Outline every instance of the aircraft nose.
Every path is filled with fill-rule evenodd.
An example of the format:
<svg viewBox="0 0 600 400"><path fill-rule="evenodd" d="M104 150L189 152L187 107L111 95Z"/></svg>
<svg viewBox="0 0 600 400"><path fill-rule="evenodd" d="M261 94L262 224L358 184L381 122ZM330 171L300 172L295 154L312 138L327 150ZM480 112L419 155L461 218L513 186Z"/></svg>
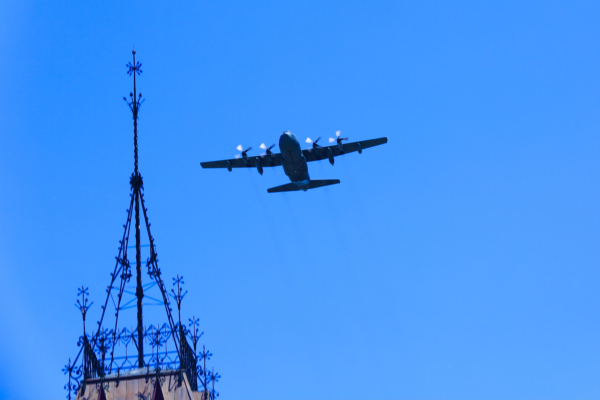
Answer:
<svg viewBox="0 0 600 400"><path fill-rule="evenodd" d="M288 131L284 131L280 137L280 146L283 144L289 143L291 140L292 142L291 133Z"/></svg>

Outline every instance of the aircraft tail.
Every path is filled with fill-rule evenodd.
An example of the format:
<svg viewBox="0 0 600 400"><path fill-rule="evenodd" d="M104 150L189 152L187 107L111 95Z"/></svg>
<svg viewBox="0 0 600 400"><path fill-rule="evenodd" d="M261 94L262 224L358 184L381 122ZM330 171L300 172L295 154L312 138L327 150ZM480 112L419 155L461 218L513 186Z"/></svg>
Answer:
<svg viewBox="0 0 600 400"><path fill-rule="evenodd" d="M340 180L334 179L330 180L310 180L307 187L304 188L294 183L291 183L275 187L268 189L268 193L282 192L291 191L306 190L340 183Z"/></svg>

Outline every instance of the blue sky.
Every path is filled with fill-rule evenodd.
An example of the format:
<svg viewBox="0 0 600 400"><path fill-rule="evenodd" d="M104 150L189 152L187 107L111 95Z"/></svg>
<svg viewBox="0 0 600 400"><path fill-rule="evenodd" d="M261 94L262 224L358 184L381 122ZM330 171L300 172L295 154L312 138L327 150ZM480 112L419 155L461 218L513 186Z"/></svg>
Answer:
<svg viewBox="0 0 600 400"><path fill-rule="evenodd" d="M223 377L218 387L222 399L352 399L599 398L599 208L599 4L595 2L383 2L350 1L165 3L145 1L53 2L5 0L0 7L0 184L0 270L2 274L0 333L0 399L64 399L62 367L75 353L81 322L74 304L78 286L87 285L95 302L88 318L96 321L125 221L133 163L131 114L122 99L132 88L125 67L134 44L144 68L138 85L146 99L139 118L140 166L160 264L167 277L183 274L188 291L182 313L200 317L204 343L212 350L214 365ZM338 159L332 168L326 161L309 165L312 179L340 179L342 184L303 193L266 194L266 189L289 181L281 169L234 171L201 170L198 162L233 157L236 147L275 143L285 129L300 137L332 136L337 129L353 141L388 136L389 144ZM159 310L147 308L146 322L163 321Z"/></svg>

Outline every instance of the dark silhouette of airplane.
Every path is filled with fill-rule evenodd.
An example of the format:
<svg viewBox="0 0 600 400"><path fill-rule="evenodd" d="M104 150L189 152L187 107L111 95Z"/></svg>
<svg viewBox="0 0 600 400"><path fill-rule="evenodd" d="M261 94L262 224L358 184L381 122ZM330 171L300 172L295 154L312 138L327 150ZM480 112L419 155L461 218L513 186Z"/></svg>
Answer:
<svg viewBox="0 0 600 400"><path fill-rule="evenodd" d="M299 142L295 135L288 131L284 131L280 137L279 146L281 153L274 153L270 150L275 146L273 145L267 148L263 143L260 147L266 152L258 156L248 156L247 152L253 149L251 147L245 150L240 144L237 148L241 153L233 159L200 163L203 168L227 168L230 172L234 168L256 168L262 176L264 167L283 166L285 174L290 178L291 183L268 189L268 193L305 190L341 183L338 179L320 180L313 180L309 178L307 162L328 159L333 166L335 157L357 151L360 154L367 148L387 143L387 137L349 143L343 143L347 138L340 138L340 131L336 132L336 138L330 138L329 143L336 143L327 147L318 145L320 137L313 141L309 138L305 141L312 144L312 148L301 150Z"/></svg>

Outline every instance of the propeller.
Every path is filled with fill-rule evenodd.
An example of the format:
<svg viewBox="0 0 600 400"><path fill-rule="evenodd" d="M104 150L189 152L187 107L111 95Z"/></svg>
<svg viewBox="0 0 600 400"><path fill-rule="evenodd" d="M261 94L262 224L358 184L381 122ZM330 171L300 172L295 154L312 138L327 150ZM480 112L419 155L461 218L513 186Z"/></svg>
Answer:
<svg viewBox="0 0 600 400"><path fill-rule="evenodd" d="M341 133L341 131L336 131L336 137L338 138L329 138L329 143L337 142L338 146L339 145L341 144L343 140L348 140L348 138L342 138L340 137Z"/></svg>
<svg viewBox="0 0 600 400"><path fill-rule="evenodd" d="M263 142L260 146L261 149L265 150L265 153L261 154L261 156L265 156L266 155L270 156L272 154L271 149L276 145L274 144L267 148L265 144Z"/></svg>
<svg viewBox="0 0 600 400"><path fill-rule="evenodd" d="M252 148L252 147L247 148L249 149L243 150L243 146L241 144L237 146L237 150L241 152L241 154L236 155L235 158L237 159L242 158L247 159L247 152L253 149Z"/></svg>
<svg viewBox="0 0 600 400"><path fill-rule="evenodd" d="M312 148L315 149L319 147L318 142L321 138L322 137L317 137L317 139L313 141L309 138L307 138L305 142L310 144L311 142L312 144Z"/></svg>

